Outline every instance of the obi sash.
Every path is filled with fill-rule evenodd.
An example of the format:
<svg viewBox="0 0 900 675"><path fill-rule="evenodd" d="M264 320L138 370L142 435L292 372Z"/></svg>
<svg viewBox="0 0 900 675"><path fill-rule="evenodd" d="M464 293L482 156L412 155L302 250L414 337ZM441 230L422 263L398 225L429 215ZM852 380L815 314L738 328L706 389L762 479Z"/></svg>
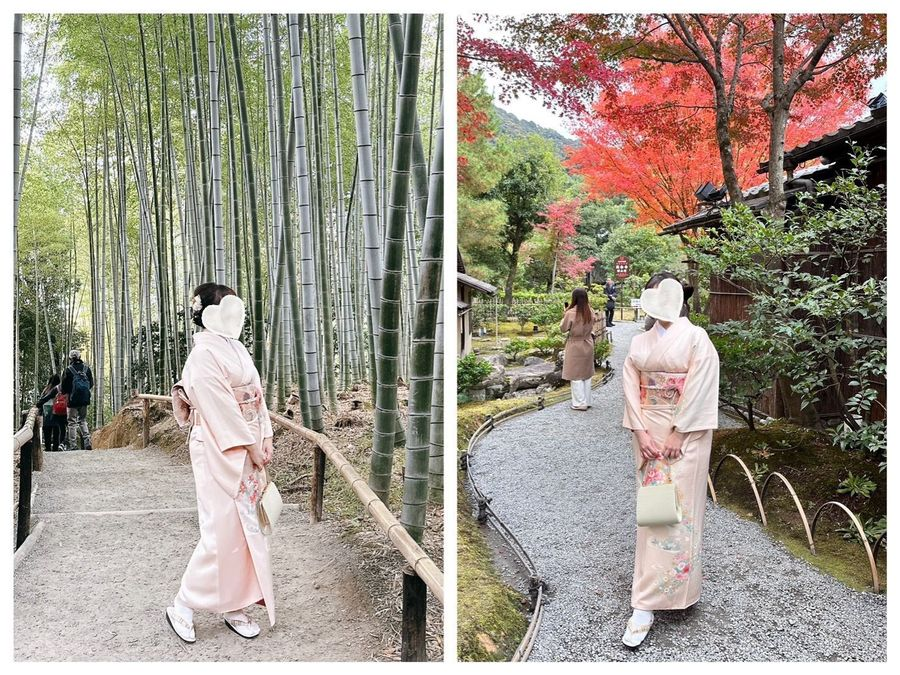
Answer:
<svg viewBox="0 0 900 675"><path fill-rule="evenodd" d="M663 407L675 407L679 402L684 389L686 373L674 373L658 371L646 371L640 373L640 400L642 408Z"/></svg>
<svg viewBox="0 0 900 675"><path fill-rule="evenodd" d="M258 421L262 398L262 391L252 383L231 388L244 420L248 422ZM184 428L188 426L201 426L201 417L188 398L180 381L172 388L173 411L179 427Z"/></svg>

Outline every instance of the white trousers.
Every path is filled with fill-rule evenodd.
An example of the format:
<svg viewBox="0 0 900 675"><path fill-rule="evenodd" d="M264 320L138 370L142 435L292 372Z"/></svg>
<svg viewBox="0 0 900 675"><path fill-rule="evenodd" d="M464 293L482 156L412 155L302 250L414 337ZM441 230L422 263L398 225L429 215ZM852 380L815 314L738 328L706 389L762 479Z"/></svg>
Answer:
<svg viewBox="0 0 900 675"><path fill-rule="evenodd" d="M572 407L578 407L587 406L591 405L591 379L584 380L571 380L571 391Z"/></svg>

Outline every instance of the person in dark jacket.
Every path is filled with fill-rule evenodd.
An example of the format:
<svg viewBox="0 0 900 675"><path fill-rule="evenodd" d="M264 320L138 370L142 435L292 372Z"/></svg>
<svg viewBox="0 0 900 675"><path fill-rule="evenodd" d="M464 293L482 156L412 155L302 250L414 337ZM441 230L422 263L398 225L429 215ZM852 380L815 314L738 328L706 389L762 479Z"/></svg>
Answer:
<svg viewBox="0 0 900 675"><path fill-rule="evenodd" d="M613 318L618 290L612 278L608 278L604 287L604 291L607 297L605 309L606 326L614 326Z"/></svg>
<svg viewBox="0 0 900 675"><path fill-rule="evenodd" d="M34 406L41 410L42 418L42 434L46 451L60 451L66 424L66 416L54 413L54 404L60 392L61 381L59 375L54 373L49 379L42 393L41 397ZM61 449L65 449L64 441Z"/></svg>
<svg viewBox="0 0 900 675"><path fill-rule="evenodd" d="M69 355L69 363L62 378L61 391L69 396L67 415L69 449L77 449L77 443L79 432L82 438L85 450L91 450L90 433L87 422L87 407L90 403L91 391L94 385L93 375L90 368L82 361L80 351L74 348Z"/></svg>

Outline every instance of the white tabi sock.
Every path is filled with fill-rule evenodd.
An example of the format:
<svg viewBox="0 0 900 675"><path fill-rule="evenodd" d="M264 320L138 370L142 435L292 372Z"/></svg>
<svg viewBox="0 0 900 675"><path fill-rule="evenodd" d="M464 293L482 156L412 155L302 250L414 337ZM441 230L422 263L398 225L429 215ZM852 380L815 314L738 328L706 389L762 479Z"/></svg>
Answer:
<svg viewBox="0 0 900 675"><path fill-rule="evenodd" d="M632 623L636 626L642 626L647 625L653 622L654 616L653 611L641 610L635 608L631 617Z"/></svg>
<svg viewBox="0 0 900 675"><path fill-rule="evenodd" d="M185 605L176 597L173 602L173 604L176 610L188 623L193 624L193 609Z"/></svg>

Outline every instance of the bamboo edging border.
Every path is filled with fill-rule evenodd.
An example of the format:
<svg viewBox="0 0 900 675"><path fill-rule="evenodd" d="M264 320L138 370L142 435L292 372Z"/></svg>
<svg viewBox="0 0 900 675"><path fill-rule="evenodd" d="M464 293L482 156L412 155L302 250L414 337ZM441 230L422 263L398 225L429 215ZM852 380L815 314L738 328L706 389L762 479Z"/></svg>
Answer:
<svg viewBox="0 0 900 675"><path fill-rule="evenodd" d="M393 514L371 490L366 482L327 436L308 429L281 415L270 411L269 415L271 420L309 440L324 453L344 480L348 483L360 502L379 528L422 580L440 603L444 605L443 573L429 556L411 536ZM146 401L172 402L171 396L165 396L139 393L136 397Z"/></svg>

